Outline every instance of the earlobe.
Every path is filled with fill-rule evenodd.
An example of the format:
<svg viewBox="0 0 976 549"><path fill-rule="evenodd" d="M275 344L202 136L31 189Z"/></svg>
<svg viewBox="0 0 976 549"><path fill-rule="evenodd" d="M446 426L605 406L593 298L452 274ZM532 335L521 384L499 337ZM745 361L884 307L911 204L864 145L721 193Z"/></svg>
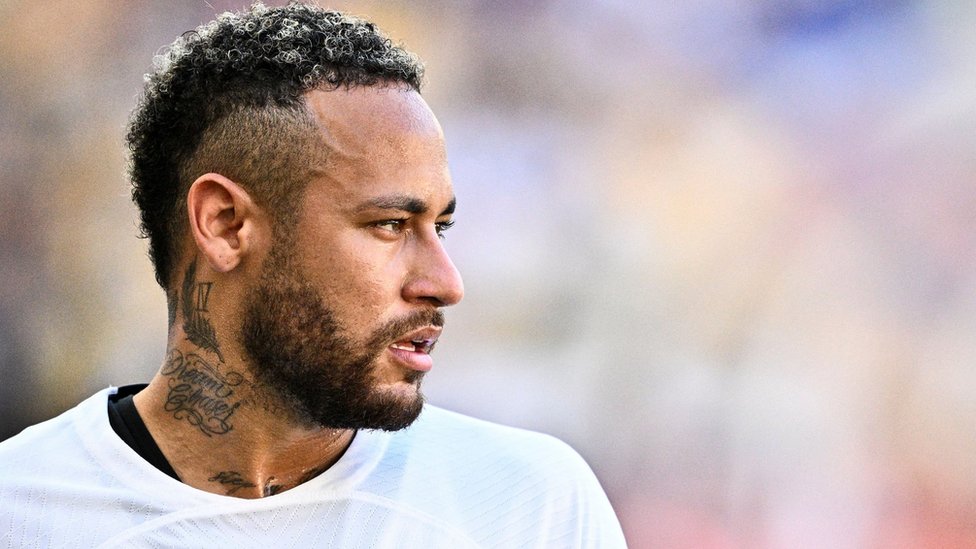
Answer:
<svg viewBox="0 0 976 549"><path fill-rule="evenodd" d="M250 251L256 226L257 208L247 191L226 177L215 173L208 173L197 178L189 189L187 197L187 209L189 217L189 228L199 252L207 261L211 268L218 272L229 272L236 268Z"/></svg>

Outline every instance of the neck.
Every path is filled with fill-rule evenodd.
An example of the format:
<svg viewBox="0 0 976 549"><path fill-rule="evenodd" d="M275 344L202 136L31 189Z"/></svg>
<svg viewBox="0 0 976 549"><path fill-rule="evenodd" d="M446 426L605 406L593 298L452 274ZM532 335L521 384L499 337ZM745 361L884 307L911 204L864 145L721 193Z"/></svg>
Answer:
<svg viewBox="0 0 976 549"><path fill-rule="evenodd" d="M208 492L248 498L269 496L294 487L314 477L334 464L353 440L353 430L317 428L301 418L270 389L255 382L245 356L227 335L230 313L218 314L234 301L235 291L231 286L215 291L214 273L207 270L206 263L198 272L195 260L187 265L181 284L168 295L170 315L169 343L163 364L147 388L135 396L136 408L163 454L184 483ZM215 328L213 320L225 320Z"/></svg>
<svg viewBox="0 0 976 549"><path fill-rule="evenodd" d="M135 405L158 446L183 482L201 490L238 497L253 498L276 494L309 480L335 463L352 441L353 431L312 426L302 420L271 390L255 382L244 356L236 346L221 340L211 321L210 300L213 283L199 281L195 275L195 266L192 262L187 269L179 296L171 294L169 342L167 353L162 365L148 387L135 396Z"/></svg>
<svg viewBox="0 0 976 549"><path fill-rule="evenodd" d="M135 404L154 439L171 465L184 483L209 492L247 498L273 495L308 481L334 464L349 445L354 433L350 430L315 428L294 420L292 414L283 413L283 405L272 400L251 378L246 369L221 362L202 350L171 346L162 366L147 388L135 396Z"/></svg>

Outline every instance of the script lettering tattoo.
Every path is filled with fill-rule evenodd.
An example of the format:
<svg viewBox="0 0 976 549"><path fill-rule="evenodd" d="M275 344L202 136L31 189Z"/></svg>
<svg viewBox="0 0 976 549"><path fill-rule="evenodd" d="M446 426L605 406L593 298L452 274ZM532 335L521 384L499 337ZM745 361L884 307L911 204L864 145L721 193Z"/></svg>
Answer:
<svg viewBox="0 0 976 549"><path fill-rule="evenodd" d="M208 317L208 302L213 282L196 282L195 275L196 261L192 261L187 268L184 277L182 288L182 299L183 329L187 339L201 348L215 353L221 363L225 361L219 347L215 330Z"/></svg>
<svg viewBox="0 0 976 549"><path fill-rule="evenodd" d="M169 376L168 383L169 391L163 408L178 420L185 420L207 436L226 434L234 429L230 419L241 404L234 391L244 382L243 376L236 372L222 373L198 355L191 353L184 355L181 351L174 349L169 354L166 362L161 371L162 375Z"/></svg>
<svg viewBox="0 0 976 549"><path fill-rule="evenodd" d="M228 495L232 495L243 488L254 488L256 485L244 479L240 473L236 471L222 471L207 479L211 482L215 482L231 487L226 493Z"/></svg>
<svg viewBox="0 0 976 549"><path fill-rule="evenodd" d="M257 486L246 479L237 471L222 471L207 479L209 482L216 482L229 487L225 495L233 495L241 489L250 488L254 488ZM262 496L267 497L278 494L286 489L286 484L277 482L277 477L271 476L266 480L262 490ZM330 467L324 466L311 469L301 476L295 484L297 486L309 481L322 473Z"/></svg>

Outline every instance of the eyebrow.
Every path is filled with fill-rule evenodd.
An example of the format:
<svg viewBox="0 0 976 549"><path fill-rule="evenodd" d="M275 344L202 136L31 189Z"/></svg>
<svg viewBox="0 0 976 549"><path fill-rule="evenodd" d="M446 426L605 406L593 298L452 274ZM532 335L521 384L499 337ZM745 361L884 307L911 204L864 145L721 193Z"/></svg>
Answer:
<svg viewBox="0 0 976 549"><path fill-rule="evenodd" d="M399 210L414 214L421 214L429 211L429 206L424 200L407 195L389 195L371 199L361 205L357 210L362 211L370 209L378 209ZM440 215L446 215L453 214L456 208L456 197L453 196L446 208L442 211Z"/></svg>

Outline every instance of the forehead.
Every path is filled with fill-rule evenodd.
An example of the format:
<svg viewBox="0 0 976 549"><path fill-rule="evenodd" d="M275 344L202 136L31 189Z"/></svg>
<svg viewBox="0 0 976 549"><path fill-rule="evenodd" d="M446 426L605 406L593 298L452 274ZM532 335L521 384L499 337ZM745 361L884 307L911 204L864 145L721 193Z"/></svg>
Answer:
<svg viewBox="0 0 976 549"><path fill-rule="evenodd" d="M441 137L441 130L435 116L418 92L405 85L392 84L383 86L358 86L347 88L341 87L334 90L312 90L305 95L306 103L325 132L330 145L352 144L360 138L368 140L381 140L406 135Z"/></svg>
<svg viewBox="0 0 976 549"><path fill-rule="evenodd" d="M306 93L306 103L319 127L321 137L326 148L326 164L321 171L321 183L338 198L352 199L366 195L386 193L397 190L424 194L437 193L440 187L450 187L443 135L438 121L417 91L403 86L363 86L346 89L316 90Z"/></svg>

